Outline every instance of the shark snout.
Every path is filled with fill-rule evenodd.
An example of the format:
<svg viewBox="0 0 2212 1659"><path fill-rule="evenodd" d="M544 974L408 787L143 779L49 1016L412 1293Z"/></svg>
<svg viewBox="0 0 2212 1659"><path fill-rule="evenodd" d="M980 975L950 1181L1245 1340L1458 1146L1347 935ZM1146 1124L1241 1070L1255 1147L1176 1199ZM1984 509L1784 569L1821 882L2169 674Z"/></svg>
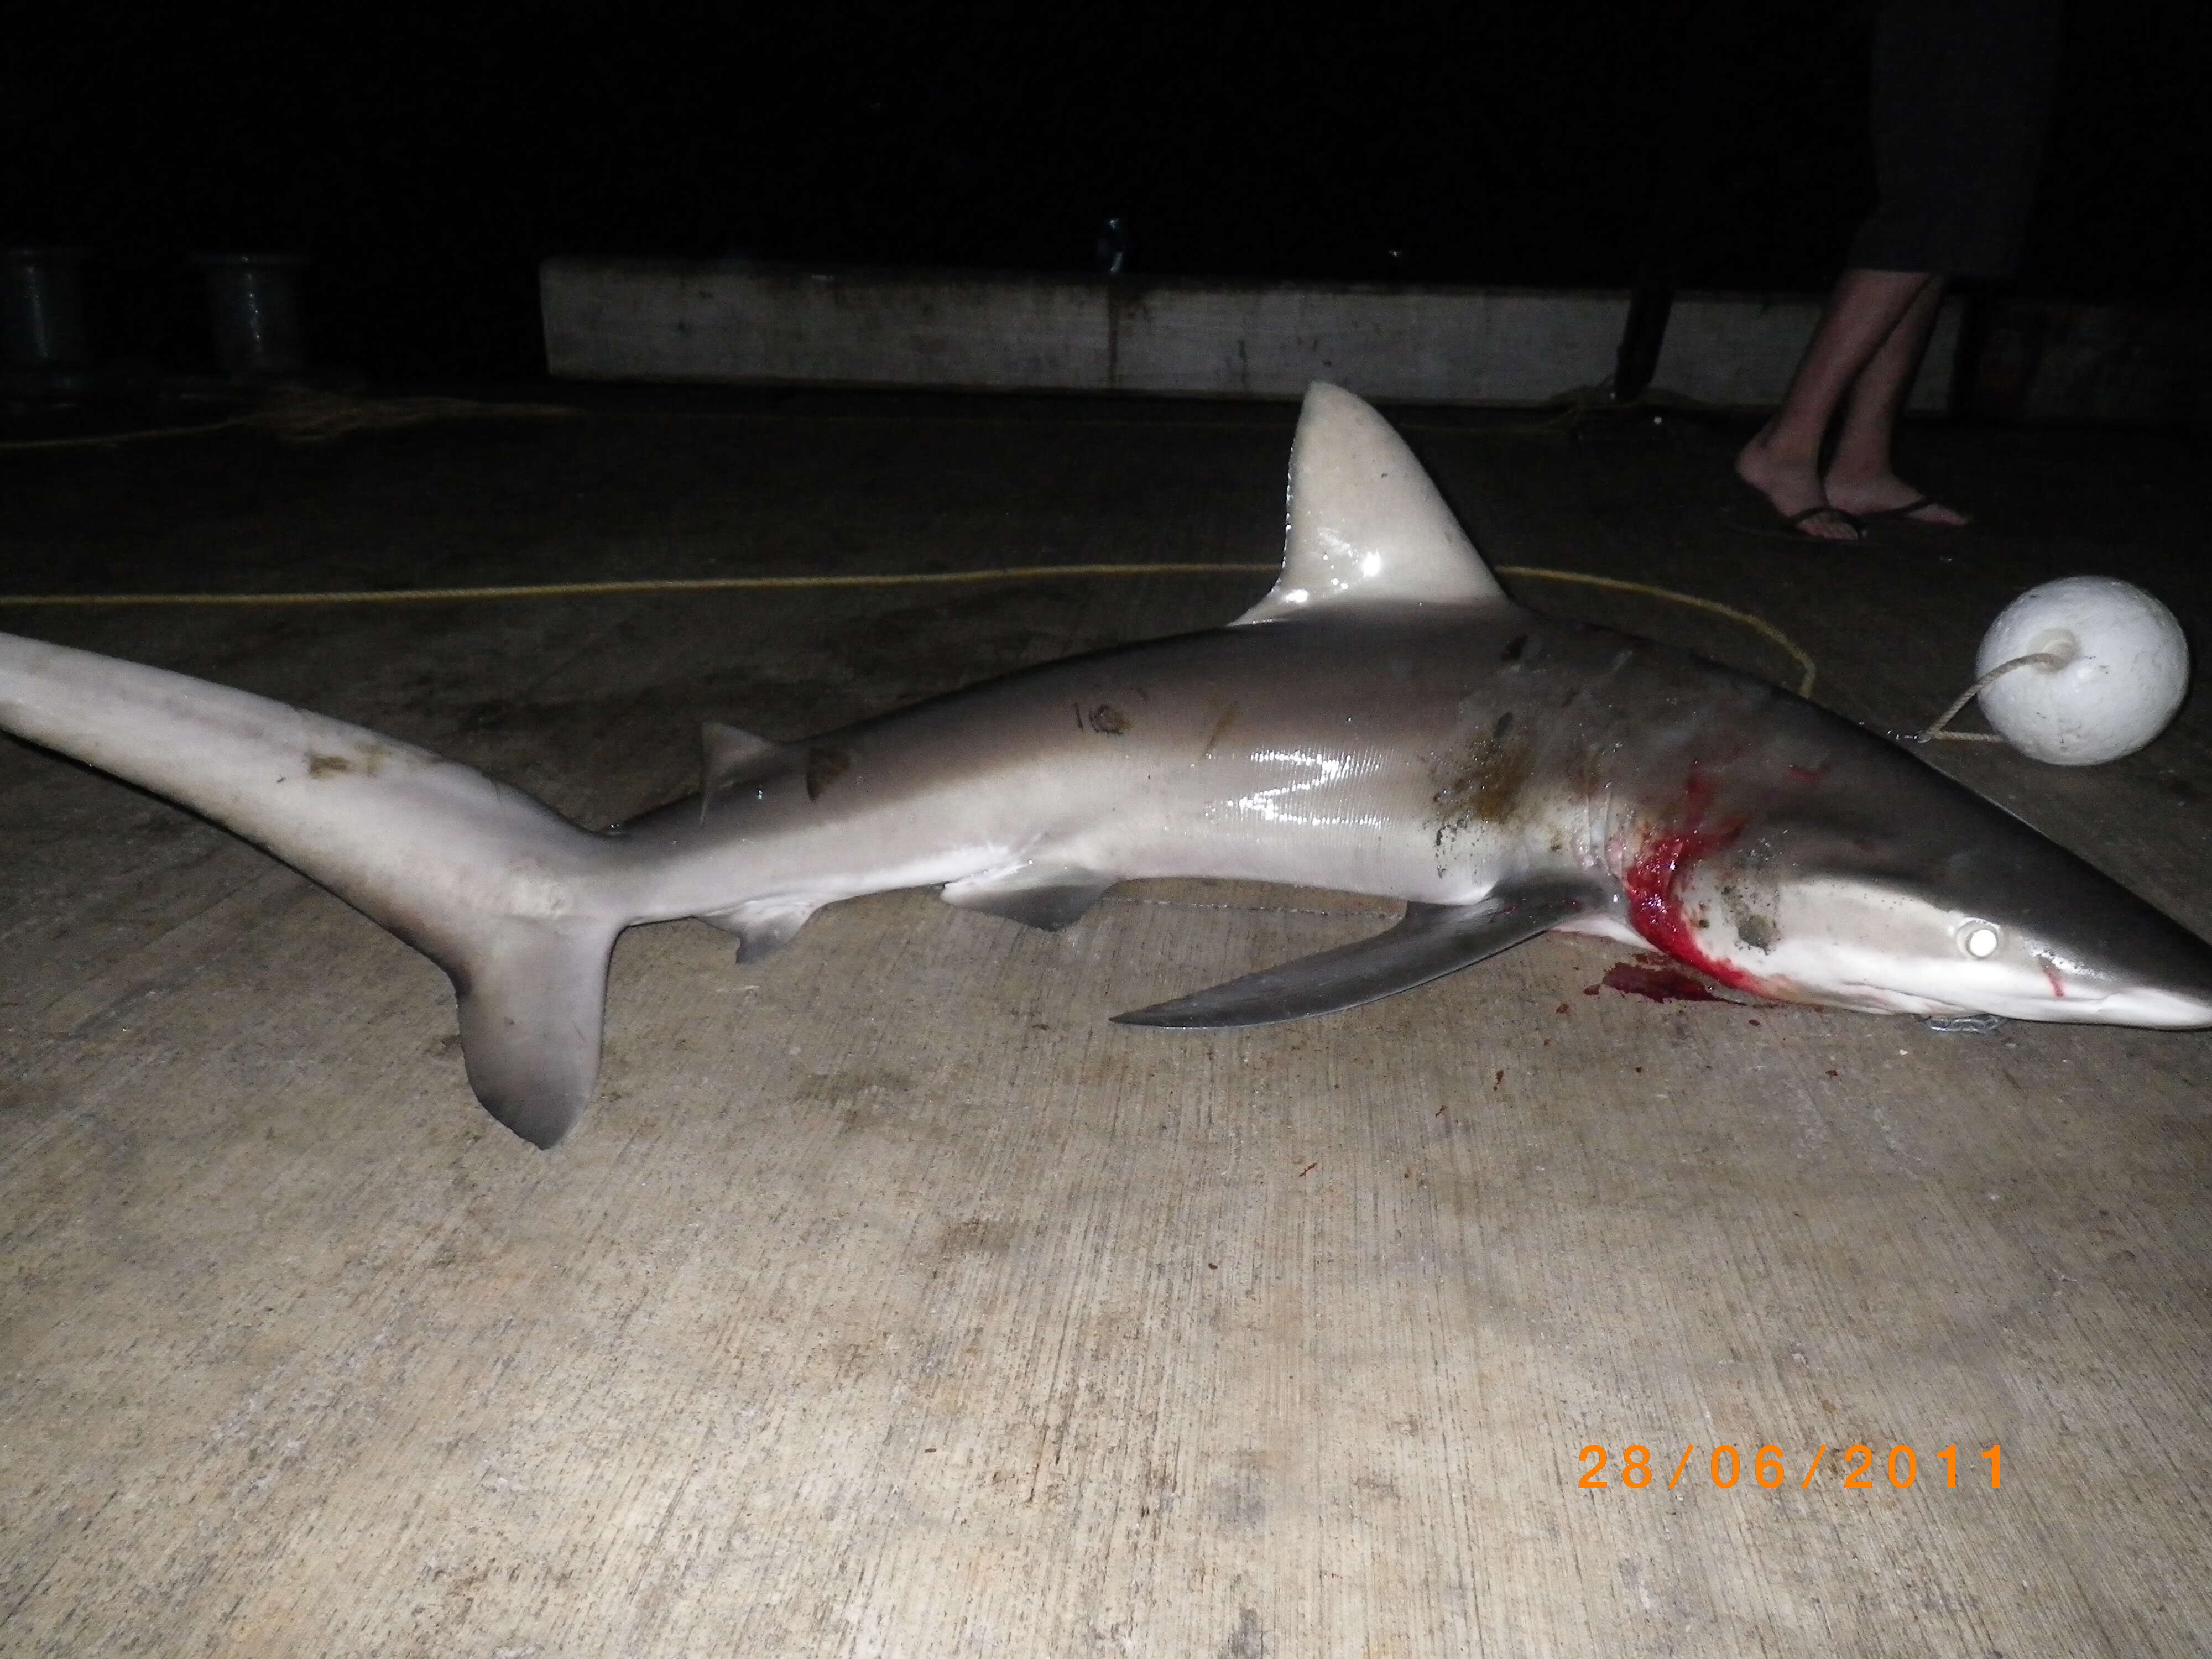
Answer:
<svg viewBox="0 0 2212 1659"><path fill-rule="evenodd" d="M2095 1004L2099 1019L2105 1023L2157 1029L2189 1030L2212 1027L2212 1000L2203 996L2150 987L2130 987L2110 993Z"/></svg>
<svg viewBox="0 0 2212 1659"><path fill-rule="evenodd" d="M2172 1030L2212 1029L2212 945L2193 931L2130 896L2130 927L2101 929L2105 955L2101 972L2095 975L2105 994L2096 1000L2094 1018L2101 1023Z"/></svg>
<svg viewBox="0 0 2212 1659"><path fill-rule="evenodd" d="M2212 1029L2212 947L2161 915L2130 904L2129 938L2108 927L2091 948L2077 949L2049 936L2030 944L2025 954L2035 974L2015 973L2008 992L2038 1006L2008 1011L2017 1018L2170 1030Z"/></svg>

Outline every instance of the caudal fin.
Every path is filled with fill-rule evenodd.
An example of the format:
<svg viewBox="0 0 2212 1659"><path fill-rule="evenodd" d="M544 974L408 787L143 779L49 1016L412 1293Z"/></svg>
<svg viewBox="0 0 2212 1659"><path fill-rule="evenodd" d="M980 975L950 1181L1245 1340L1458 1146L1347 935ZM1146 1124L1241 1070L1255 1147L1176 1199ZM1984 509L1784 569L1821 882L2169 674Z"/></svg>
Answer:
<svg viewBox="0 0 2212 1659"><path fill-rule="evenodd" d="M170 799L241 835L331 890L438 963L455 985L468 1077L481 1102L501 1122L541 1148L556 1144L580 1118L594 1089L599 1058L606 965L615 936L627 925L618 852L529 797L419 748L259 696L82 651L0 635L0 727Z"/></svg>

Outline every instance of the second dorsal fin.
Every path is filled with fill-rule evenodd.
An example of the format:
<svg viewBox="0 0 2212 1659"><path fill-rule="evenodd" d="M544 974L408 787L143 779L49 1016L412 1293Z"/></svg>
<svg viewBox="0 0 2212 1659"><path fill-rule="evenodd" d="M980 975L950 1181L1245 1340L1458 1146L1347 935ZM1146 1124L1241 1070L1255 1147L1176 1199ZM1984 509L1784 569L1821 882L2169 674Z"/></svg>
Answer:
<svg viewBox="0 0 2212 1659"><path fill-rule="evenodd" d="M702 797L710 800L719 793L737 783L750 781L788 769L792 763L788 746L730 725L708 720L701 726L702 758Z"/></svg>
<svg viewBox="0 0 2212 1659"><path fill-rule="evenodd" d="M1503 591L1430 478L1399 434L1364 400L1340 387L1317 380L1307 392L1291 457L1284 567L1270 594L1237 620L1239 623L1273 622L1364 606L1474 606L1504 602Z"/></svg>

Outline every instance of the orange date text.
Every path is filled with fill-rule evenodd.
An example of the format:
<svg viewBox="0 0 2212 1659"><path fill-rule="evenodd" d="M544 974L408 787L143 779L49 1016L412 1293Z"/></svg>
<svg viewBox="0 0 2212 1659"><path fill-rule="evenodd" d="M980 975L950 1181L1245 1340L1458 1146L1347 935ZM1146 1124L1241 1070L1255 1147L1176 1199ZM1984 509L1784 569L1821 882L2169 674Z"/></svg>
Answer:
<svg viewBox="0 0 2212 1659"><path fill-rule="evenodd" d="M1962 1458L1955 1442L1930 1455L1924 1469L1913 1445L1893 1444L1885 1455L1864 1442L1834 1449L1825 1443L1794 1458L1774 1443L1742 1449L1729 1443L1705 1447L1690 1442L1668 1470L1665 1454L1656 1464L1651 1447L1632 1443L1620 1448L1617 1462L1612 1449L1595 1443L1584 1446L1577 1456L1583 1470L1576 1484L1583 1490L1643 1489L1657 1485L1669 1491L1707 1481L1723 1491L1746 1485L1772 1490L1789 1485L1808 1489L1823 1472L1846 1489L1875 1490L1883 1485L1899 1491L1940 1479L1946 1489L1959 1489L1963 1474L1968 1486L1978 1486L1984 1473L1990 1491L2002 1489L2003 1460L2000 1443ZM1974 1468L1977 1456L1987 1469Z"/></svg>

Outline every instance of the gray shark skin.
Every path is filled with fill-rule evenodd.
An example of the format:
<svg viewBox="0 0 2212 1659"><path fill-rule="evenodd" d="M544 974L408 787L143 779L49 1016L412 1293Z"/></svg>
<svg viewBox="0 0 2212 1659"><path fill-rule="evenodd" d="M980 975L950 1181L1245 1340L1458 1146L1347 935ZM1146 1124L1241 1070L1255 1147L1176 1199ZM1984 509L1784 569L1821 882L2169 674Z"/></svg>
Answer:
<svg viewBox="0 0 2212 1659"><path fill-rule="evenodd" d="M1120 1018L1130 1024L1215 1029L1326 1012L1419 985L1555 927L1657 950L1728 985L1775 1000L1920 1015L1966 1013L2180 1029L2212 1026L2212 947L2016 819L1893 746L1777 688L1627 635L1547 620L1509 601L1408 450L1376 412L1346 391L1316 384L1293 444L1285 569L1271 594L1230 627L1046 664L793 744L710 725L701 793L597 835L459 764L344 723L156 669L0 635L0 727L188 805L306 873L431 957L454 981L470 1082L487 1109L526 1140L550 1148L578 1121L596 1085L607 961L617 934L636 923L696 916L737 934L744 960L778 948L823 904L880 890L936 884L947 902L1045 927L1066 927L1118 880L1215 876L1342 890L1407 901L1406 919L1380 936Z"/></svg>

